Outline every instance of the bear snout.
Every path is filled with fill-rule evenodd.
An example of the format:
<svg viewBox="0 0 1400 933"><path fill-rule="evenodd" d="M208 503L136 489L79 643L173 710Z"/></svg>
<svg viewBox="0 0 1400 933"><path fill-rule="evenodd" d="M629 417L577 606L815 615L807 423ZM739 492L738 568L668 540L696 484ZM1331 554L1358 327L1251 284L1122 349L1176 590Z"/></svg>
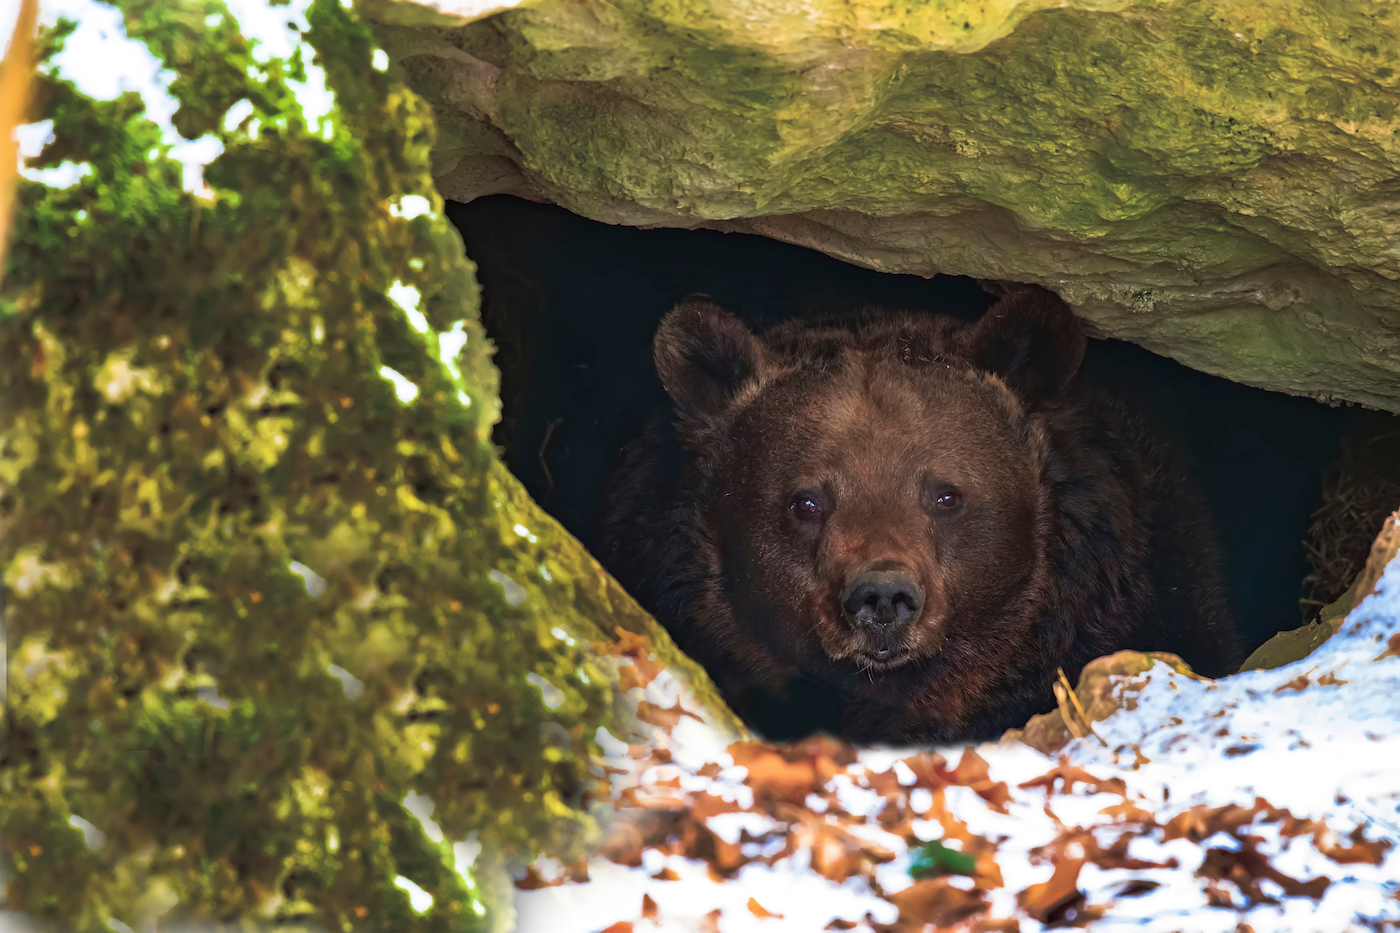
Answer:
<svg viewBox="0 0 1400 933"><path fill-rule="evenodd" d="M913 573L906 569L886 566L879 569L871 568L856 574L848 581L841 598L842 609L848 621L857 629L865 629L878 636L882 644L877 654L887 654L890 649L884 646L885 637L907 627L918 618L925 602L924 589Z"/></svg>

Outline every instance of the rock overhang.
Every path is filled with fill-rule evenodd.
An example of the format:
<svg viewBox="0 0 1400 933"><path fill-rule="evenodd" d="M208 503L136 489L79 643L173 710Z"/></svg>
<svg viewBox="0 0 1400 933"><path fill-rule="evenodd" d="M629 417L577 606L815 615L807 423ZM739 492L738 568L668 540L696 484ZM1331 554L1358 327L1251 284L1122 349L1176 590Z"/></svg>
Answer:
<svg viewBox="0 0 1400 933"><path fill-rule="evenodd" d="M1036 282L1060 291L1102 335L1128 339L1204 371L1273 390L1400 411L1400 252L1392 246L1400 195L1397 183L1400 27L1387 9L1360 3L949 3L901 7L873 2L739 3L567 2L532 2L465 25L402 25L403 16L380 15L380 36L417 90L433 103L440 129L433 170L442 194L457 201L500 192L553 201L598 221L643 226L705 227L764 234L884 271Z"/></svg>

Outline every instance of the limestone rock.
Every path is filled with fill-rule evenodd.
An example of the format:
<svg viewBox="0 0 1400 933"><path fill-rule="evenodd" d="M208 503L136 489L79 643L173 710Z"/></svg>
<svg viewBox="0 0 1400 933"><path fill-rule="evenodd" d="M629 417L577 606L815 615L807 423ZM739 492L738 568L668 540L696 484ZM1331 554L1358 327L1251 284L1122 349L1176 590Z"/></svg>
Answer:
<svg viewBox="0 0 1400 933"><path fill-rule="evenodd" d="M714 228L765 234L885 271L1039 282L1059 291L1104 334L1134 341L1202 370L1267 388L1400 410L1400 181L1400 13L1364 0L1251 0L1247 3L1123 0L892 4L871 0L680 2L676 0L539 0L464 26L414 25L407 15L383 15L379 37L435 109L441 131L432 170L445 197L464 200L499 191L554 201L586 216L612 223Z"/></svg>

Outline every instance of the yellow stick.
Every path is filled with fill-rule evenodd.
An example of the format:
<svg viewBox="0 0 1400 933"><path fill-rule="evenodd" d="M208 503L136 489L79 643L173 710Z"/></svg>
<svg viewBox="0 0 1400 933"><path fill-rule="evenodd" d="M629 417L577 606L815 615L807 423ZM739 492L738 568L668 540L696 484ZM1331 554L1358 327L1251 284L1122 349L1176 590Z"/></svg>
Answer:
<svg viewBox="0 0 1400 933"><path fill-rule="evenodd" d="M1096 733L1084 709L1069 682L1062 668L1057 669L1059 682L1056 686L1057 701L1059 698L1059 694L1062 689L1080 717L1088 734L1098 739L1103 746L1107 747L1106 741ZM1080 738L1075 729L1071 728L1070 732ZM1062 709L1062 715L1066 712Z"/></svg>
<svg viewBox="0 0 1400 933"><path fill-rule="evenodd" d="M8 246L18 162L18 153L13 131L19 124L28 103L33 69L33 36L37 12L37 0L21 0L18 17L5 59L0 67L0 132L4 145L0 147L0 274L3 274L3 264Z"/></svg>

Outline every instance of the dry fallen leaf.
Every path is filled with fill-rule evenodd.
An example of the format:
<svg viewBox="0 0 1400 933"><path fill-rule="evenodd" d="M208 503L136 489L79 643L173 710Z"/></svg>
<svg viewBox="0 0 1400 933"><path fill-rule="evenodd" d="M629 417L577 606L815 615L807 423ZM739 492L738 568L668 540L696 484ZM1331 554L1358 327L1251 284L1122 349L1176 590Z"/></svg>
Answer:
<svg viewBox="0 0 1400 933"><path fill-rule="evenodd" d="M736 801L726 800L720 796L702 792L693 796L690 811L692 818L699 820L704 820L714 815L725 813L739 812L746 810Z"/></svg>
<svg viewBox="0 0 1400 933"><path fill-rule="evenodd" d="M1080 871L1087 860L1083 857L1071 858L1058 851L1052 857L1053 871L1052 876L1048 881L1030 886L1017 895L1017 902L1025 912L1038 921L1045 922L1053 916L1064 914L1083 900L1083 895L1078 888L1078 878Z"/></svg>
<svg viewBox="0 0 1400 933"><path fill-rule="evenodd" d="M1262 798L1256 797L1254 805L1248 808L1233 804L1215 808L1199 806L1179 813L1164 826L1163 842L1183 837L1199 844L1217 831L1237 836L1240 828L1251 824L1261 815L1265 822L1283 822L1282 835L1295 836L1313 832L1316 824L1311 821L1298 819L1285 809L1273 807Z"/></svg>
<svg viewBox="0 0 1400 933"><path fill-rule="evenodd" d="M1367 840L1365 836L1365 825L1358 825L1347 838L1352 841L1350 846L1317 844L1317 848L1327 857L1340 864L1362 863L1379 866L1385 861L1385 853L1393 846L1387 839Z"/></svg>
<svg viewBox="0 0 1400 933"><path fill-rule="evenodd" d="M921 931L924 924L933 924L936 928L948 927L965 921L986 910L988 903L980 890L967 891L952 885L945 878L916 881L913 885L891 895L887 898L899 908L899 920L895 926L880 928L895 933Z"/></svg>
<svg viewBox="0 0 1400 933"><path fill-rule="evenodd" d="M935 766L936 772L940 778L948 783L968 787L981 797L994 809L1000 812L1006 812L1006 804L1010 798L1010 792L1005 782L994 782L990 780L988 764L970 746L965 749L958 765L952 770Z"/></svg>
<svg viewBox="0 0 1400 933"><path fill-rule="evenodd" d="M915 781L912 786L927 789L934 792L940 791L948 782L942 778L941 774L946 773L946 761L942 756L934 752L923 752L904 759L904 763L914 775Z"/></svg>
<svg viewBox="0 0 1400 933"><path fill-rule="evenodd" d="M665 666L652 658L650 641L646 636L626 630L619 626L614 629L618 637L617 642L610 644L603 643L594 646L600 655L626 658L632 661L632 666L624 666L620 672L624 691L633 686L646 687Z"/></svg>
<svg viewBox="0 0 1400 933"><path fill-rule="evenodd" d="M535 890L547 887L557 886L563 883L565 876L563 875L551 880L544 879L534 866L528 866L523 877L514 881L514 887L520 890Z"/></svg>
<svg viewBox="0 0 1400 933"><path fill-rule="evenodd" d="M1089 861L1102 869L1146 870L1151 869L1174 869L1180 865L1174 857L1163 861L1155 861L1136 858L1129 855L1128 850L1133 839L1140 834L1132 832L1122 832L1109 848L1102 847L1091 832L1083 832L1083 842Z"/></svg>
<svg viewBox="0 0 1400 933"><path fill-rule="evenodd" d="M1316 681L1319 686L1335 686L1346 685L1349 681L1340 679L1335 671L1323 675Z"/></svg>
<svg viewBox="0 0 1400 933"><path fill-rule="evenodd" d="M767 910L758 903L756 899L751 897L748 901L747 906L750 912L756 917L763 919L771 918L780 919L784 918L782 914L775 914Z"/></svg>
<svg viewBox="0 0 1400 933"><path fill-rule="evenodd" d="M1319 900L1332 882L1324 875L1304 882L1284 874L1270 865L1266 856L1257 851L1257 839L1253 837L1242 837L1239 850L1210 848L1196 874L1214 880L1231 882L1252 903L1278 903L1275 899L1266 894L1259 886L1259 880L1267 879L1278 885L1288 897L1302 896Z"/></svg>
<svg viewBox="0 0 1400 933"><path fill-rule="evenodd" d="M873 864L891 860L895 854L849 832L840 826L828 822L821 816L800 811L796 816L795 824L790 835L790 847L795 850L803 848L810 850L810 863L813 870L829 880L840 883L853 874L866 872Z"/></svg>
<svg viewBox="0 0 1400 933"><path fill-rule="evenodd" d="M1092 788L1094 793L1112 793L1126 795L1126 783L1120 778L1100 779L1081 768L1069 763L1068 756L1062 754L1055 768L1043 775L1018 785L1022 789L1041 787L1045 788L1047 795L1055 792L1055 786L1057 782L1061 785L1060 793L1072 795L1075 784L1080 783Z"/></svg>
<svg viewBox="0 0 1400 933"><path fill-rule="evenodd" d="M792 762L771 748L755 743L741 742L730 746L729 751L736 765L746 767L749 772L744 782L754 789L756 800L785 800L797 805L804 805L806 796L819 787L816 769L811 760Z"/></svg>
<svg viewBox="0 0 1400 933"><path fill-rule="evenodd" d="M668 731L676 725L682 716L688 716L698 721L703 722L700 716L683 708L678 697L673 707L666 708L660 707L643 700L638 703L637 716L638 720Z"/></svg>
<svg viewBox="0 0 1400 933"><path fill-rule="evenodd" d="M1153 826L1157 825L1155 814L1143 808L1131 801L1125 799L1122 803L1111 805L1100 810L1100 814L1111 818L1120 823L1133 823Z"/></svg>
<svg viewBox="0 0 1400 933"><path fill-rule="evenodd" d="M635 664L630 665L622 665L618 673L618 688L619 693L625 693L634 688L644 688L647 684L642 674Z"/></svg>

